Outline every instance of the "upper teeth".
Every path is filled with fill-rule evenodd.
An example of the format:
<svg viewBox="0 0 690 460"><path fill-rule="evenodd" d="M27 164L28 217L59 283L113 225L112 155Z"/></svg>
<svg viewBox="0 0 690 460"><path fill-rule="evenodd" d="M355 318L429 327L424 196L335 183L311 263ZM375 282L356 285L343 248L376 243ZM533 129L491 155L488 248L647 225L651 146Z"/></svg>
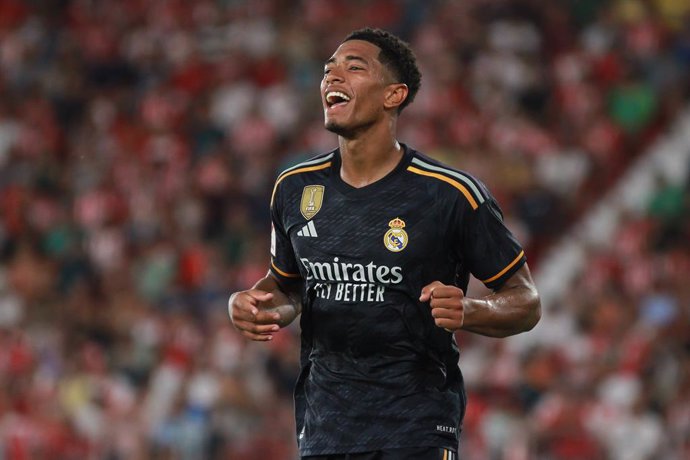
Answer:
<svg viewBox="0 0 690 460"><path fill-rule="evenodd" d="M332 102L334 98L338 97L346 101L347 101L351 100L349 96L341 92L337 91L331 91L326 94L326 97L327 101Z"/></svg>

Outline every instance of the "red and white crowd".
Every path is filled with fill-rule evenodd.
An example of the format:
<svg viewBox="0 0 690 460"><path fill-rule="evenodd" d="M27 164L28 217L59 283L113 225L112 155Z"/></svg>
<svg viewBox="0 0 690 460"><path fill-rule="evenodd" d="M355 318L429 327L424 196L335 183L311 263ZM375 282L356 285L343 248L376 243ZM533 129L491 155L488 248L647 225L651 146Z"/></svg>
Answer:
<svg viewBox="0 0 690 460"><path fill-rule="evenodd" d="M298 364L299 328L294 324L269 343L249 343L236 333L227 316L227 296L263 277L268 267L269 197L277 173L294 162L335 147L335 137L324 130L318 88L325 60L350 30L365 26L384 27L411 42L423 74L422 90L400 119L400 141L482 178L500 201L508 223L526 247L533 271L550 245L587 211L690 101L690 4L684 0L489 0L453 1L109 0L0 1L0 459L295 459L296 451L291 397ZM690 192L690 172L684 185L661 184L645 215L630 215L608 248L592 250L586 268L553 307L562 317L566 340L556 346L536 346L518 353L503 341L458 333L470 401L459 453L465 459L678 459L690 457Z"/></svg>

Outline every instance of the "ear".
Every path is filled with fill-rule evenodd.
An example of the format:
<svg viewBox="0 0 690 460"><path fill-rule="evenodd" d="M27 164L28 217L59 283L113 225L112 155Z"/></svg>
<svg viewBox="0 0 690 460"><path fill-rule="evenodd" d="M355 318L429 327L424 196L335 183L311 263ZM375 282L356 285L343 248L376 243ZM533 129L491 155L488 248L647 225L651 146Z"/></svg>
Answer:
<svg viewBox="0 0 690 460"><path fill-rule="evenodd" d="M384 108L388 110L389 109L397 109L406 99L409 91L407 85L403 83L395 83L387 86L384 95Z"/></svg>

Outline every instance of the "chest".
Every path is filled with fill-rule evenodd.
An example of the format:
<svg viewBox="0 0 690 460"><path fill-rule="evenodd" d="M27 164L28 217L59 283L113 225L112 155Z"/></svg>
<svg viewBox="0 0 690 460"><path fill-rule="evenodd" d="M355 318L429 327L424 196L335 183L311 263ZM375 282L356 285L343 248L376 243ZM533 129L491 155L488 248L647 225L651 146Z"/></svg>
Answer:
<svg viewBox="0 0 690 460"><path fill-rule="evenodd" d="M395 187L353 198L326 184L310 184L289 198L284 224L298 260L333 261L336 257L339 262L349 262L365 266L370 263L380 266L414 266L442 253L448 239L448 226L442 209L425 197L423 191L411 187Z"/></svg>

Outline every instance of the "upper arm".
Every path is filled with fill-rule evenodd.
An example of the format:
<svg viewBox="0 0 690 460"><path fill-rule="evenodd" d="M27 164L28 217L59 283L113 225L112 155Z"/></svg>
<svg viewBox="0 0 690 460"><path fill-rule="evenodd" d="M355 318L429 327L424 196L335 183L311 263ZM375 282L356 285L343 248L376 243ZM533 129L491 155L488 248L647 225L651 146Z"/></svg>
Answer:
<svg viewBox="0 0 690 460"><path fill-rule="evenodd" d="M489 194L484 202L475 209L465 207L463 212L457 221L455 233L457 237L456 249L459 259L465 268L490 289L495 290L501 287L519 271L524 267L526 260L523 248L509 229L505 226L500 208L494 199ZM523 279L522 275L517 279Z"/></svg>
<svg viewBox="0 0 690 460"><path fill-rule="evenodd" d="M498 288L496 289L493 297L502 299L499 304L511 309L521 312L520 315L527 328L530 329L535 326L541 317L541 304L539 294L536 286L533 280L527 263L525 263Z"/></svg>
<svg viewBox="0 0 690 460"><path fill-rule="evenodd" d="M527 289L536 292L537 290L529 268L527 263L524 263L520 268L503 282L494 292L499 293L510 289L519 288Z"/></svg>
<svg viewBox="0 0 690 460"><path fill-rule="evenodd" d="M269 272L277 281L279 285L291 285L301 280L301 277L293 246L287 231L283 215L283 195L282 187L277 184L270 210L271 216L271 225L270 250L271 258Z"/></svg>

